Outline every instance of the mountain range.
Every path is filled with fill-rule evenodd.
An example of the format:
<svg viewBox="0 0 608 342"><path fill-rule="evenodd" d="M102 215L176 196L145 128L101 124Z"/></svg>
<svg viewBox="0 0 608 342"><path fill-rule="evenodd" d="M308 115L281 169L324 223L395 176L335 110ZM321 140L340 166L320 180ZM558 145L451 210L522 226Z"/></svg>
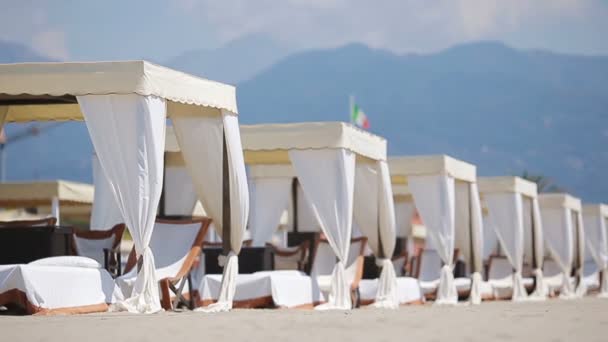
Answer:
<svg viewBox="0 0 608 342"><path fill-rule="evenodd" d="M354 95L357 103L369 116L372 132L388 138L390 155L444 153L477 164L479 175L520 174L525 171L550 177L558 186L588 201L608 201L608 183L604 179L608 164L608 102L608 57L564 55L544 51L518 50L497 42L478 42L460 45L436 53L399 55L358 44L352 44L332 49L296 51L258 36L215 50L189 52L164 63L175 68L222 81L238 83L237 94L241 123L349 120L348 97ZM90 181L90 164L91 146L83 123L66 123L49 129L39 136L7 145L8 179L61 178ZM0 61L13 62L36 57L26 50L6 54L5 46L0 43ZM22 125L9 125L8 137L23 130Z"/></svg>

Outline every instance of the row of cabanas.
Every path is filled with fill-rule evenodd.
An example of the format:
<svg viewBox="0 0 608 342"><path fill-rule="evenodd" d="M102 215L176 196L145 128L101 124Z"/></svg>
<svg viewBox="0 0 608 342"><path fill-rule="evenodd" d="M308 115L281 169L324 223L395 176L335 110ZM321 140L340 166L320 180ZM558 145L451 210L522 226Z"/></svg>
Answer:
<svg viewBox="0 0 608 342"><path fill-rule="evenodd" d="M91 224L93 228L111 227L116 219L125 223L134 241L138 267L131 291L114 308L135 312L155 312L160 310L154 255L150 242L161 196L165 197L162 206L177 205L172 210L188 212L199 200L223 244L221 289L217 302L207 307L206 311L225 311L232 307L238 276L238 256L248 226L255 244L263 243L273 234L282 214L290 205L290 199L303 194L315 222L326 237L337 259L327 283L328 299L319 309L348 309L352 306L346 272L353 224L364 234L382 269L377 286L376 306L397 307L397 279L391 261L400 225L408 225L415 206L427 228L429 247L436 250L443 263L437 290L437 303L455 303L458 299L458 288L452 272L455 248L466 262L470 279L467 284L472 303L480 303L483 293L484 215L480 191L488 211L487 220L514 270L513 285L514 298L522 297L524 258L529 258L534 271L537 296L543 297L543 240L563 273L564 293L569 294L569 270L576 258L577 275L582 276L584 236L580 203L561 195L537 196L535 186L517 178L501 178L478 181L475 166L444 156L387 158L387 140L343 123L312 123L239 126L234 87L198 78L145 62L74 63L49 63L0 65L0 123L40 120L85 120L96 154L95 199ZM587 243L601 270L607 265L604 217L591 220ZM605 212L602 207L588 210L591 216ZM169 117L173 129L165 126ZM300 186L292 186L295 177Z"/></svg>

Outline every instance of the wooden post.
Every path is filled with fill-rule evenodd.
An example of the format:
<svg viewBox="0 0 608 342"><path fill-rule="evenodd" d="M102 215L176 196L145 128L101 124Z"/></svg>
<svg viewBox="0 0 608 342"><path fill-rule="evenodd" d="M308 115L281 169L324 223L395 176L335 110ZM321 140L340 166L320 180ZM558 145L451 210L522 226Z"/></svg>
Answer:
<svg viewBox="0 0 608 342"><path fill-rule="evenodd" d="M536 249L536 238L535 231L536 227L535 222L536 219L534 207L534 201L533 198L530 202L531 218L531 227L532 231L531 232L532 254L532 267L535 271L538 267L536 259L537 259L537 255L538 251ZM537 282L536 277L533 277L533 291L536 291L537 287Z"/></svg>
<svg viewBox="0 0 608 342"><path fill-rule="evenodd" d="M162 186L160 199L158 212L158 216L162 217L163 219L166 215L165 202L165 191L166 171L166 164L167 152L164 152L163 167L163 173Z"/></svg>
<svg viewBox="0 0 608 342"><path fill-rule="evenodd" d="M472 210L472 196L471 187L469 183L468 191L469 199L468 203L469 225L470 244L470 248L469 255L470 253L471 274L480 270L477 270L477 266L475 261L474 242L473 235L474 227L473 229Z"/></svg>
<svg viewBox="0 0 608 342"><path fill-rule="evenodd" d="M223 254L228 255L231 250L231 213L230 192L229 165L225 132L223 132L223 150L222 179L222 238Z"/></svg>
<svg viewBox="0 0 608 342"><path fill-rule="evenodd" d="M577 283L577 288L581 284L582 280L582 273L581 275L582 263L580 243L579 226L578 213L572 210L572 214L573 213L577 214L574 216L570 216L575 218L574 229L575 227L575 251L576 253L574 263L575 261L575 275Z"/></svg>
<svg viewBox="0 0 608 342"><path fill-rule="evenodd" d="M293 231L297 233L298 231L298 180L296 176L292 180L292 194L293 216Z"/></svg>

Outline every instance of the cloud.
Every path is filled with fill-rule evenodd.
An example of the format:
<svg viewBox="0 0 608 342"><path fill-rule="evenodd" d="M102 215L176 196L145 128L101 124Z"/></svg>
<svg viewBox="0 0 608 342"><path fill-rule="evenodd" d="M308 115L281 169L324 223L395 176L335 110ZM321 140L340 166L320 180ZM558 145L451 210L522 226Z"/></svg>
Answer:
<svg viewBox="0 0 608 342"><path fill-rule="evenodd" d="M200 16L214 27L221 40L226 41L253 33L265 33L277 39L294 43L298 45L321 47L339 45L354 41L362 42L374 47L386 48L399 52L421 51L425 52L439 50L451 45L470 40L508 38L515 33L525 34L531 30L563 24L573 20L584 24L586 19L595 13L608 14L608 5L600 0L440 0L428 1L406 0L397 1L335 0L287 0L283 1L261 0L256 1L240 0L215 1L209 0L181 0L176 3L189 15Z"/></svg>
<svg viewBox="0 0 608 342"><path fill-rule="evenodd" d="M65 32L58 30L52 30L52 29L35 33L32 38L32 48L45 55L54 59L61 60L69 60L69 53L66 44L66 37Z"/></svg>
<svg viewBox="0 0 608 342"><path fill-rule="evenodd" d="M584 168L584 161L577 157L570 156L566 157L564 161L567 166L572 169L576 171L582 171Z"/></svg>

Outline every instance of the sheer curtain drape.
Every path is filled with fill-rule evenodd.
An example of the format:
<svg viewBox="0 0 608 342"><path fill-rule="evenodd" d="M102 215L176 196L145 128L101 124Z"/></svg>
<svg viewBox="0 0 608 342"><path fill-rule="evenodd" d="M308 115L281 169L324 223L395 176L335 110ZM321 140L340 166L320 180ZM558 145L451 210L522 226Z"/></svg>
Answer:
<svg viewBox="0 0 608 342"><path fill-rule="evenodd" d="M96 155L94 154L92 158L92 165L94 188L94 198L91 213L90 226L91 230L109 230L115 225L123 222L122 214L116 203L115 197L112 188L103 171Z"/></svg>
<svg viewBox="0 0 608 342"><path fill-rule="evenodd" d="M292 179L291 177L254 177L249 179L250 189L250 198L251 208L249 220L249 227L252 237L254 246L264 246L272 237L279 225L282 213L288 208L290 199ZM255 165L250 168L255 168Z"/></svg>
<svg viewBox="0 0 608 342"><path fill-rule="evenodd" d="M527 296L522 277L524 248L524 232L522 198L521 194L515 193L491 193L484 196L488 209L488 215L492 225L496 229L496 233L503 249L502 249L514 269L513 280L513 290L512 301L520 301L526 298Z"/></svg>
<svg viewBox="0 0 608 342"><path fill-rule="evenodd" d="M93 95L77 96L95 150L102 168L113 191L117 205L132 237L138 258L144 258L131 294L124 294L128 299L115 305L117 309L133 312L151 313L161 310L153 253L149 246L162 189L166 115L166 104L163 98L131 94L127 95Z"/></svg>
<svg viewBox="0 0 608 342"><path fill-rule="evenodd" d="M606 219L599 213L584 213L584 222L586 243L590 253L597 265L601 273L602 277L599 296L602 297L608 297L608 279L605 278L608 276L608 245Z"/></svg>
<svg viewBox="0 0 608 342"><path fill-rule="evenodd" d="M457 304L458 296L452 271L455 240L455 182L453 177L446 175L426 175L424 176L408 176L408 184L418 210L427 229L427 235L430 239L431 245L435 247L444 264L441 270L440 282L435 303L440 304Z"/></svg>
<svg viewBox="0 0 608 342"><path fill-rule="evenodd" d="M187 170L184 166L172 166L168 165L165 167L164 186L165 190L163 200L164 198L164 211L165 215L190 216L193 214L194 208L197 202L198 198L190 176Z"/></svg>
<svg viewBox="0 0 608 342"><path fill-rule="evenodd" d="M541 213L544 229L543 234L552 258L558 264L562 271L563 280L560 295L561 298L571 298L575 296L570 279L570 273L574 257L572 215L571 210L564 208L555 209L553 208L542 208Z"/></svg>
<svg viewBox="0 0 608 342"><path fill-rule="evenodd" d="M398 308L397 284L396 275L390 258L394 252L396 237L392 189L387 165L385 161L380 161L374 164L360 164L356 166L354 206L354 218L358 226L364 235L368 237L368 243L377 260L378 264L382 269L379 279L377 294L374 306L384 308Z"/></svg>
<svg viewBox="0 0 608 342"><path fill-rule="evenodd" d="M345 273L345 266L348 256L352 226L354 193L355 173L355 153L344 149L330 149L326 150L289 150L289 156L305 196L311 205L314 213L338 260L332 272L331 287L328 303L318 306L317 309L350 309L351 305L349 285L346 280Z"/></svg>
<svg viewBox="0 0 608 342"><path fill-rule="evenodd" d="M221 289L218 302L200 311L226 311L231 309L236 286L236 279L238 272L238 254L241 248L249 210L249 197L240 135L237 116L223 110L221 116L205 116L177 115L172 117L177 139L194 186L206 212L213 219L215 228L222 237L223 222L223 140L225 136L229 172L231 229L230 250L229 255L220 257L220 264L224 266Z"/></svg>

